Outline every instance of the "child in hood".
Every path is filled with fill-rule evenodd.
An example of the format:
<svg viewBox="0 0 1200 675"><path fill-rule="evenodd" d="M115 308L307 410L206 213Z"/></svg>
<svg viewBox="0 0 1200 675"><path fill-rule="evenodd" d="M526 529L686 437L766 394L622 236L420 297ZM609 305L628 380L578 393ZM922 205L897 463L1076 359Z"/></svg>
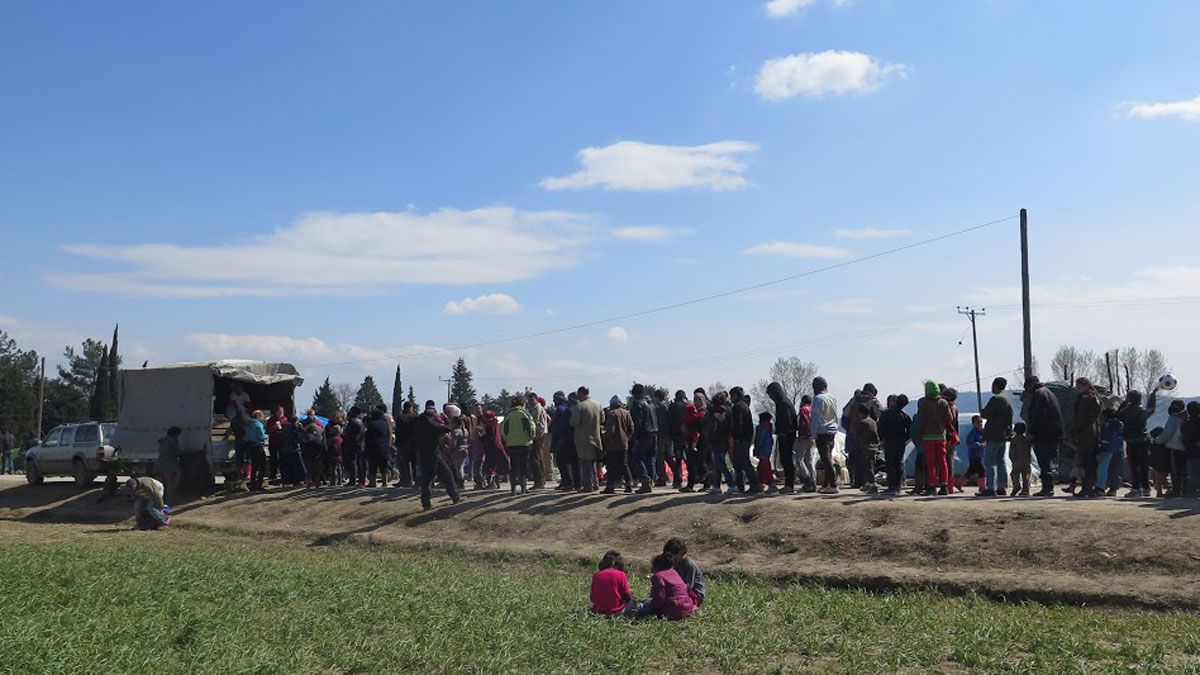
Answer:
<svg viewBox="0 0 1200 675"><path fill-rule="evenodd" d="M651 577L651 599L641 607L640 616L655 616L675 621L683 620L695 613L696 605L685 582L673 566L672 557L666 554L660 554L653 559L652 564L653 573Z"/></svg>
<svg viewBox="0 0 1200 675"><path fill-rule="evenodd" d="M759 483L768 487L769 492L774 493L778 491L772 464L772 460L774 445L774 432L771 412L762 412L759 416L759 422L755 430L754 449L754 455L757 460L757 474Z"/></svg>

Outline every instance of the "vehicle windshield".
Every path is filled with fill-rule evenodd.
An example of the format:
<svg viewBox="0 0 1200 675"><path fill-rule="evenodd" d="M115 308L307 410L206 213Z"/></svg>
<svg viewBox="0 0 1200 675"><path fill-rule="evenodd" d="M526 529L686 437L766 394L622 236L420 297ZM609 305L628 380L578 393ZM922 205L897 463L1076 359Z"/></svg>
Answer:
<svg viewBox="0 0 1200 675"><path fill-rule="evenodd" d="M113 423L102 423L100 426L103 441L110 444L117 428L117 424Z"/></svg>

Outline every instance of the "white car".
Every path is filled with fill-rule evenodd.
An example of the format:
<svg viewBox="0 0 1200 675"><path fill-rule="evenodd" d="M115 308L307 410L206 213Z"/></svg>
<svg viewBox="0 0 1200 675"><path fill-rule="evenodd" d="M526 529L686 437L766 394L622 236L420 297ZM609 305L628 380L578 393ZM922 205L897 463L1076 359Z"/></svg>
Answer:
<svg viewBox="0 0 1200 675"><path fill-rule="evenodd" d="M98 473L104 472L104 462L114 457L113 438L117 424L90 421L57 426L49 432L41 443L26 450L24 455L26 479L30 485L41 485L45 477L56 476L70 476L81 489L90 486Z"/></svg>

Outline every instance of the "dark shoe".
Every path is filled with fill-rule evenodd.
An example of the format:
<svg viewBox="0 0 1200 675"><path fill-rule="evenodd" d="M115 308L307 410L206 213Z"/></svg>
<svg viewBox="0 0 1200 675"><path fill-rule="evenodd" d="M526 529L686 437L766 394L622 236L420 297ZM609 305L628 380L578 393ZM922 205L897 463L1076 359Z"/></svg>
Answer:
<svg viewBox="0 0 1200 675"><path fill-rule="evenodd" d="M616 494L616 490L612 486L604 488L600 493L606 495L611 495Z"/></svg>
<svg viewBox="0 0 1200 675"><path fill-rule="evenodd" d="M684 493L692 493L695 491L695 487L691 485L686 486L678 488L679 492Z"/></svg>
<svg viewBox="0 0 1200 675"><path fill-rule="evenodd" d="M625 485L623 490L625 494L632 494L633 492L633 488L629 485Z"/></svg>
<svg viewBox="0 0 1200 675"><path fill-rule="evenodd" d="M977 497L992 497L997 496L997 491L984 489L977 492Z"/></svg>
<svg viewBox="0 0 1200 675"><path fill-rule="evenodd" d="M786 486L778 490L780 494L795 494L796 490L794 486Z"/></svg>
<svg viewBox="0 0 1200 675"><path fill-rule="evenodd" d="M1007 492L1006 489L1003 488L995 490L995 496L1007 496Z"/></svg>
<svg viewBox="0 0 1200 675"><path fill-rule="evenodd" d="M948 487L944 485L938 489L937 494L939 496L944 496L949 494Z"/></svg>
<svg viewBox="0 0 1200 675"><path fill-rule="evenodd" d="M657 479L659 480L655 480L654 485L656 487L666 487L667 484L665 480L661 479Z"/></svg>

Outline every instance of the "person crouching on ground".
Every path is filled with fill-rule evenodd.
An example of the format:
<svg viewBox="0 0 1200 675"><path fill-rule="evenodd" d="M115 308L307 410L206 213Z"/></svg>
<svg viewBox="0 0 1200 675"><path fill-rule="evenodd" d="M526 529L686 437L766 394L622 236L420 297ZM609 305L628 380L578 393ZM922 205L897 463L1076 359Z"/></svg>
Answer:
<svg viewBox="0 0 1200 675"><path fill-rule="evenodd" d="M772 424L772 415L768 412L762 412L759 416L759 422L756 428L754 444L754 455L758 461L757 468L757 475L759 483L768 487L770 493L778 492L776 481L772 465L772 458L774 446L774 432Z"/></svg>
<svg viewBox="0 0 1200 675"><path fill-rule="evenodd" d="M678 573L688 589L689 594L698 609L703 603L706 596L706 586L701 568L693 559L688 556L688 547L684 540L677 538L671 538L664 544L663 553L671 558L673 562L673 569Z"/></svg>
<svg viewBox="0 0 1200 675"><path fill-rule="evenodd" d="M660 554L653 559L652 564L653 573L651 577L651 599L642 605L638 615L643 617L654 616L676 621L685 619L695 613L696 605L683 579L673 567L672 556L665 554Z"/></svg>
<svg viewBox="0 0 1200 675"><path fill-rule="evenodd" d="M623 613L634 603L622 555L614 550L609 550L603 556L596 572L592 575L590 594L592 612L606 616L615 616Z"/></svg>
<svg viewBox="0 0 1200 675"><path fill-rule="evenodd" d="M126 487L130 500L134 501L133 513L135 520L135 529L142 530L155 530L166 528L170 523L169 507L163 502L164 488L161 482L146 476L131 478L126 482Z"/></svg>

